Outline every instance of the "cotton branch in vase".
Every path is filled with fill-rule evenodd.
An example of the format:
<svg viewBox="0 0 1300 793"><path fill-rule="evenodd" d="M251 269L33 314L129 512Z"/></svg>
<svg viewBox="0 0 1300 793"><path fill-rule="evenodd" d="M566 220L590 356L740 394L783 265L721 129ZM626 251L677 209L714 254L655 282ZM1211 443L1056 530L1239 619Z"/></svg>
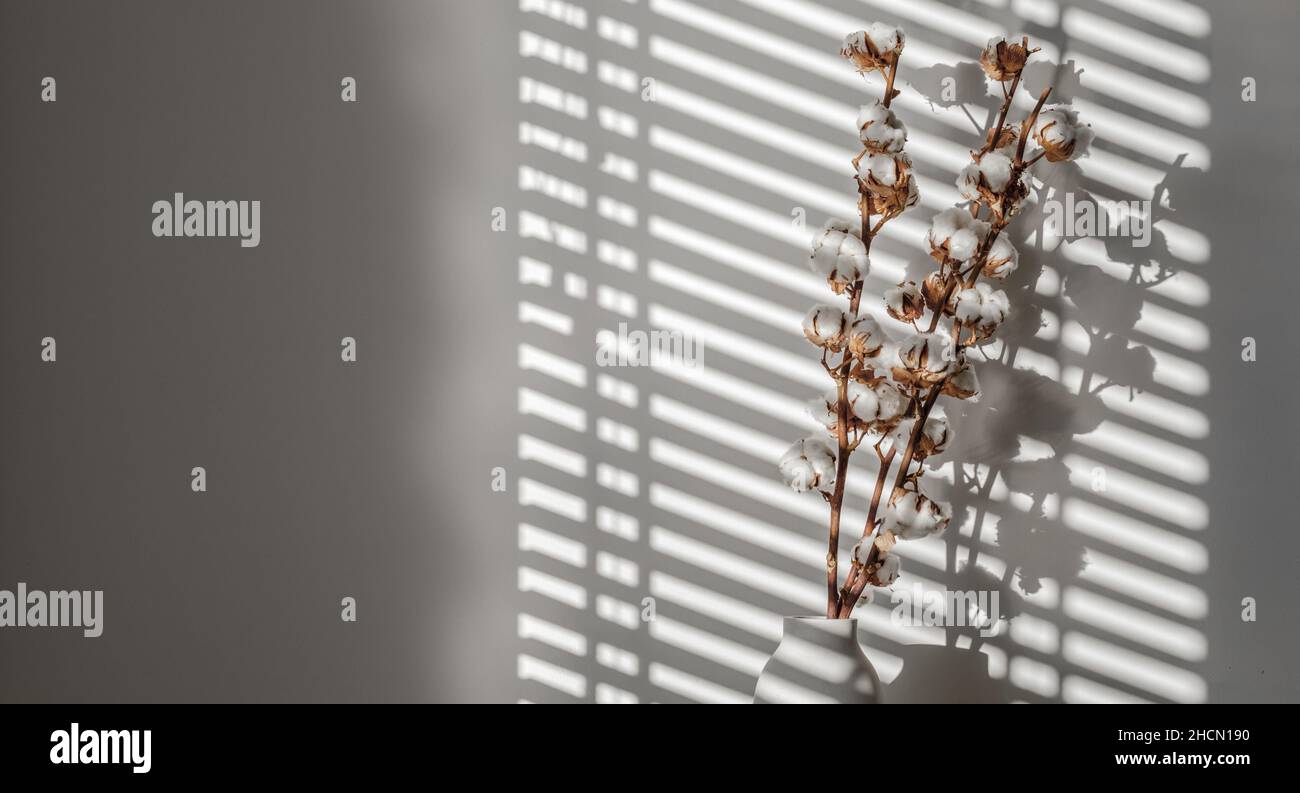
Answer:
<svg viewBox="0 0 1300 793"><path fill-rule="evenodd" d="M847 297L848 311L829 305L814 305L803 321L804 336L817 347L833 387L809 403L809 412L827 431L796 442L778 462L783 479L798 492L818 491L829 504L826 617L848 618L868 586L887 587L897 579L902 565L893 550L896 542L940 534L952 518L950 506L928 495L922 485L924 460L943 451L952 433L938 403L941 396L962 400L977 400L980 387L966 349L991 339L1012 310L1006 293L992 285L1016 271L1019 253L1003 233L1031 191L1031 167L1041 159L1057 162L1085 156L1093 133L1067 105L1045 106L1051 88L1040 95L1030 114L1018 126L1007 123L1026 62L1036 51L1027 40L992 39L981 54L981 66L1004 97L995 122L956 182L964 203L934 215L926 239L927 250L939 266L919 283L906 281L884 293L884 313L902 325L900 336L887 333L872 316L858 314L873 241L885 224L918 202L911 161L904 150L908 131L890 107L905 35L901 29L878 23L846 37L840 54L863 73L880 72L885 86L881 99L862 107L857 120L862 151L853 159L860 221L829 220L813 241L810 265L837 295ZM861 540L854 546L851 565L841 584L838 573L839 538L849 458L866 440L880 463Z"/></svg>

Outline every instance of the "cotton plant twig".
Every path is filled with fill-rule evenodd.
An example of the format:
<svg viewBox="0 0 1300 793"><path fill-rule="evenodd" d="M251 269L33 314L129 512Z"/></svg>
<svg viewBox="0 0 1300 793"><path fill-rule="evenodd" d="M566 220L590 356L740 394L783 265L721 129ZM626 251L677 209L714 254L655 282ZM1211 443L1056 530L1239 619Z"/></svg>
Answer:
<svg viewBox="0 0 1300 793"><path fill-rule="evenodd" d="M857 122L863 149L852 161L859 194L859 223L831 219L814 240L810 263L835 293L849 297L849 312L827 305L814 306L804 320L804 335L822 350L822 365L835 384L834 392L810 402L810 413L829 433L798 440L778 464L784 478L795 490L820 492L830 505L826 566L827 618L848 618L868 585L889 586L901 568L892 548L897 541L941 533L951 518L949 505L930 498L921 489L925 458L942 451L950 436L946 420L932 414L940 397L976 398L979 384L964 354L969 347L991 338L1011 309L1006 294L978 280L981 275L1000 281L1016 269L1018 253L1002 234L1029 193L1027 170L1045 156L1052 163L1085 155L1092 133L1067 106L1044 107L1051 88L1041 93L1032 113L1017 128L1006 126L1025 63L1033 52L1026 37L1017 42L994 37L980 55L984 72L1000 84L1003 100L995 124L956 182L970 206L936 214L927 237L931 255L941 266L920 285L907 281L885 293L885 313L914 331L896 340L869 315L858 315L872 240L885 224L918 203L910 158L905 154L906 130L890 108L905 34L896 27L880 23L846 37L840 53L862 73L878 71L886 78L882 99L861 108ZM838 578L839 538L850 455L871 435L879 467L863 533L842 586ZM1031 138L1040 150L1025 160L1026 145ZM928 330L920 332L918 322L930 311ZM891 473L895 476L887 498L885 491ZM940 331L945 316L951 325Z"/></svg>
<svg viewBox="0 0 1300 793"><path fill-rule="evenodd" d="M833 375L837 383L836 417L837 463L835 487L831 502L826 563L827 575L827 617L831 618L839 613L841 605L838 587L838 566L840 526L849 459L857 444L850 445L847 439L851 413L847 391L853 364L853 360L846 347L842 355L842 362ZM875 226L871 225L871 196L859 179L859 206L861 225L859 236L862 242L864 255L869 256L872 238L879 233L886 222L900 213L886 211ZM881 104L887 110L894 94L893 87L899 59L895 56L882 68L886 73L886 82ZM848 288L850 296L850 308L847 315L849 325L857 320L863 288L863 280L857 277ZM853 160L855 170L859 169L862 158L870 152L866 146Z"/></svg>

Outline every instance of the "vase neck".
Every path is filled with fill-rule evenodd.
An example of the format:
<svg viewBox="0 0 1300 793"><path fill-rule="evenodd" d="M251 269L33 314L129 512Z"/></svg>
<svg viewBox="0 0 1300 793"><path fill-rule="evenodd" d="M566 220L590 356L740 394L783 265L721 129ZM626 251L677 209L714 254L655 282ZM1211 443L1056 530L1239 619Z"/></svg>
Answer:
<svg viewBox="0 0 1300 793"><path fill-rule="evenodd" d="M783 626L784 636L812 641L832 639L856 642L857 632L857 618L837 619L828 619L820 617L785 617Z"/></svg>

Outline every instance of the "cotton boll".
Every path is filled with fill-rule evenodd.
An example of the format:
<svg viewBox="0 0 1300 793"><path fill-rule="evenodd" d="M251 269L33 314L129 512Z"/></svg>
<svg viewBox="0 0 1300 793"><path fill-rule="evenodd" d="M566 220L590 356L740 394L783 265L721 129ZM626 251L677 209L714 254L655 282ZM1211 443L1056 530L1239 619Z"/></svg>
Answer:
<svg viewBox="0 0 1300 793"><path fill-rule="evenodd" d="M907 398L889 381L881 379L867 384L859 383L855 381L848 384L846 395L851 412L860 421L879 431L886 431L906 408Z"/></svg>
<svg viewBox="0 0 1300 793"><path fill-rule="evenodd" d="M861 189L865 189L871 202L872 214L898 214L915 203L919 195L912 177L912 162L906 153L891 154L874 154L859 161L858 178Z"/></svg>
<svg viewBox="0 0 1300 793"><path fill-rule="evenodd" d="M857 122L861 142L866 149L873 153L898 153L903 151L907 136L906 127L891 110L878 100L871 104L860 106Z"/></svg>
<svg viewBox="0 0 1300 793"><path fill-rule="evenodd" d="M959 290L954 294L953 299L955 306L954 316L958 321L969 323L979 319L981 311L979 292L973 288Z"/></svg>
<svg viewBox="0 0 1300 793"><path fill-rule="evenodd" d="M886 192L897 188L900 184L900 175L905 177L911 164L907 154L876 154L864 159L861 163L859 169L859 177L869 185L877 185L880 192Z"/></svg>
<svg viewBox="0 0 1300 793"><path fill-rule="evenodd" d="M846 389L846 399L851 413L859 420L868 424L876 421L879 416L880 402L875 392L867 385L856 382L849 382Z"/></svg>
<svg viewBox="0 0 1300 793"><path fill-rule="evenodd" d="M1009 156L999 151L992 151L983 155L979 161L970 163L959 173L956 183L957 188L961 196L969 200L994 205L1000 205L1002 192L1008 187L1012 173L1012 162Z"/></svg>
<svg viewBox="0 0 1300 793"><path fill-rule="evenodd" d="M989 188L996 193L1002 192L1007 186L1011 178L1012 164L1010 157L998 151L992 151L985 154L979 162L980 171Z"/></svg>
<svg viewBox="0 0 1300 793"><path fill-rule="evenodd" d="M830 281L847 284L860 280L870 271L870 260L856 225L845 220L833 218L829 219L814 239L809 260L810 269Z"/></svg>
<svg viewBox="0 0 1300 793"><path fill-rule="evenodd" d="M838 394L833 390L825 395L811 399L805 405L806 412L812 419L822 425L830 432L835 432L838 418L836 408L836 404L838 400Z"/></svg>
<svg viewBox="0 0 1300 793"><path fill-rule="evenodd" d="M935 407L927 418L914 451L914 457L919 460L941 453L951 438L951 431L946 417L940 407ZM890 436L893 447L901 452L910 443L911 435L915 427L916 419L901 422Z"/></svg>
<svg viewBox="0 0 1300 793"><path fill-rule="evenodd" d="M1001 280L1014 273L1018 266L1018 251L1005 234L1000 234L991 245L982 273L987 277Z"/></svg>
<svg viewBox="0 0 1300 793"><path fill-rule="evenodd" d="M954 233L948 240L948 253L951 258L964 262L972 258L976 253L980 244L980 238L972 229L961 229Z"/></svg>
<svg viewBox="0 0 1300 793"><path fill-rule="evenodd" d="M818 437L810 437L795 442L778 461L778 468L786 484L798 492L807 492L818 489L826 489L834 485L836 462L836 449L825 439Z"/></svg>
<svg viewBox="0 0 1300 793"><path fill-rule="evenodd" d="M1004 82L1012 79L1023 70L1030 53L1022 42L1012 42L1002 36L996 36L990 39L981 53L980 60L981 67L988 76L997 81Z"/></svg>
<svg viewBox="0 0 1300 793"><path fill-rule="evenodd" d="M839 352L843 345L847 319L845 313L834 306L819 304L810 309L803 322L803 331L806 338L815 345Z"/></svg>
<svg viewBox="0 0 1300 793"><path fill-rule="evenodd" d="M888 338L879 324L873 317L865 316L855 319L846 332L848 348L851 354L862 359L870 359L878 355Z"/></svg>
<svg viewBox="0 0 1300 793"><path fill-rule="evenodd" d="M979 165L973 162L967 165L959 172L956 182L956 186L960 196L966 200L975 201L980 201L982 197L979 189L981 173Z"/></svg>
<svg viewBox="0 0 1300 793"><path fill-rule="evenodd" d="M990 230L988 222L973 218L968 211L960 208L953 208L936 214L932 220L927 239L930 246L932 256L941 262L949 259L964 262L974 256L983 240Z"/></svg>
<svg viewBox="0 0 1300 793"><path fill-rule="evenodd" d="M905 35L901 29L884 23L877 22L870 25L867 30L854 32L845 36L840 53L842 57L854 63L858 70L864 72L877 69L883 69L895 62L905 44Z"/></svg>
<svg viewBox="0 0 1300 793"><path fill-rule="evenodd" d="M894 371L893 375L895 380L902 383L926 386L937 384L958 367L951 337L944 333L927 333L914 335L900 344L899 353L901 368Z"/></svg>
<svg viewBox="0 0 1300 793"><path fill-rule="evenodd" d="M937 311L946 306L947 301L950 294L949 289L955 282L957 275L942 269L929 273L921 284L921 291L927 307L933 311Z"/></svg>
<svg viewBox="0 0 1300 793"><path fill-rule="evenodd" d="M951 518L951 507L943 502L937 502L918 492L905 491L892 498L884 511L882 529L893 532L900 540L911 540L939 534L946 528Z"/></svg>
<svg viewBox="0 0 1300 793"><path fill-rule="evenodd" d="M907 409L909 398L892 383L886 380L878 380L872 387L876 394L878 402L878 423L883 424L892 423L902 416L903 412Z"/></svg>
<svg viewBox="0 0 1300 793"><path fill-rule="evenodd" d="M901 571L901 559L897 555L888 554L881 559L878 567L872 577L872 583L880 587L888 587L895 583Z"/></svg>
<svg viewBox="0 0 1300 793"><path fill-rule="evenodd" d="M1094 137L1094 133L1091 127L1080 122L1078 114L1071 106L1064 104L1054 104L1044 108L1035 121L1031 134L1033 139L1046 154L1046 158L1051 162L1072 160L1087 156L1089 147Z"/></svg>
<svg viewBox="0 0 1300 793"><path fill-rule="evenodd" d="M1004 125L999 135L998 139L990 148L1010 157L1014 156L1018 147L1019 133L1018 128L1014 125ZM990 129L986 140L992 141L992 137L995 130Z"/></svg>
<svg viewBox="0 0 1300 793"><path fill-rule="evenodd" d="M958 208L952 208L940 212L933 216L929 233L931 245L935 247L957 230L964 227L969 214Z"/></svg>
<svg viewBox="0 0 1300 793"><path fill-rule="evenodd" d="M1010 309L1010 302L1004 291L996 290L986 282L978 282L972 287L960 290L953 297L955 319L974 329L980 338L988 338L1005 321Z"/></svg>
<svg viewBox="0 0 1300 793"><path fill-rule="evenodd" d="M905 44L905 33L901 28L882 22L873 22L868 29L868 34L872 40L881 51L892 51L897 52L901 51Z"/></svg>
<svg viewBox="0 0 1300 793"><path fill-rule="evenodd" d="M876 535L872 543L877 550L878 555L883 555L888 553L894 548L897 543L897 537L893 532L889 531L881 530Z"/></svg>
<svg viewBox="0 0 1300 793"><path fill-rule="evenodd" d="M895 287L885 291L884 298L886 310L888 315L901 322L910 323L918 319L923 315L925 307L925 301L920 289L914 281L906 281Z"/></svg>
<svg viewBox="0 0 1300 793"><path fill-rule="evenodd" d="M980 391L979 383L974 368L969 364L963 364L944 383L941 393L945 395L978 403Z"/></svg>
<svg viewBox="0 0 1300 793"><path fill-rule="evenodd" d="M865 360L866 365L873 369L888 372L901 366L899 355L899 345L896 341L887 338L883 341L879 351Z"/></svg>

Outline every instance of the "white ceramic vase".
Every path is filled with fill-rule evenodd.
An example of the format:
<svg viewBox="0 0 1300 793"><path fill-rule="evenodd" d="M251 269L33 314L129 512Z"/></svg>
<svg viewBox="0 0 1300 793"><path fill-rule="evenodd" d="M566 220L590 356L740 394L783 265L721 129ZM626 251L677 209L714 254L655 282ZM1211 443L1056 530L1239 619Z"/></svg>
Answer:
<svg viewBox="0 0 1300 793"><path fill-rule="evenodd" d="M781 642L759 675L754 696L754 704L877 704L882 702L880 681L876 672L857 642L857 619L829 619L822 617L785 617Z"/></svg>

